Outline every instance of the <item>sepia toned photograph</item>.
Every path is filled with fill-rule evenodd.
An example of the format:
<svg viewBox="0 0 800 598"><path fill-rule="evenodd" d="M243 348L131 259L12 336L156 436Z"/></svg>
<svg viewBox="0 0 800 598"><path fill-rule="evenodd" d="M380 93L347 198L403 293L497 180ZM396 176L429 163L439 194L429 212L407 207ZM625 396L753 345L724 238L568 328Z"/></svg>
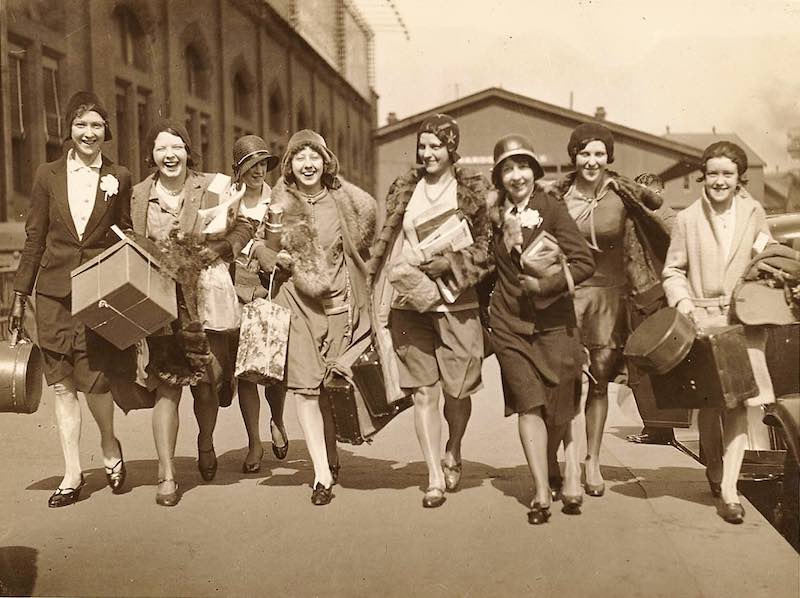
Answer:
<svg viewBox="0 0 800 598"><path fill-rule="evenodd" d="M609 597L796 598L800 593L800 0L38 0L0 1L0 596L135 597Z"/></svg>

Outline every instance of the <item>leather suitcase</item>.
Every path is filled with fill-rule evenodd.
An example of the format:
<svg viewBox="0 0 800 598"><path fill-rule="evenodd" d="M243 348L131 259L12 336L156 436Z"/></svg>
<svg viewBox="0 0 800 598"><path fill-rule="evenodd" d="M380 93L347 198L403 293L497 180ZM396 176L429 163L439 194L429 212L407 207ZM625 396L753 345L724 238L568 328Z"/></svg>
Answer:
<svg viewBox="0 0 800 598"><path fill-rule="evenodd" d="M686 408L735 407L746 399L756 396L758 392L746 348L744 330L740 325L704 329L699 333L685 359L669 372L662 375L652 374L651 379L658 409Z"/></svg>
<svg viewBox="0 0 800 598"><path fill-rule="evenodd" d="M325 383L322 390L328 396L336 429L337 441L357 445L367 442L371 442L372 437L400 413L412 405L412 399L407 397L386 407L386 413L373 414L358 387L339 375L332 375Z"/></svg>
<svg viewBox="0 0 800 598"><path fill-rule="evenodd" d="M765 354L767 364L776 397L800 393L800 322L788 325L768 327Z"/></svg>

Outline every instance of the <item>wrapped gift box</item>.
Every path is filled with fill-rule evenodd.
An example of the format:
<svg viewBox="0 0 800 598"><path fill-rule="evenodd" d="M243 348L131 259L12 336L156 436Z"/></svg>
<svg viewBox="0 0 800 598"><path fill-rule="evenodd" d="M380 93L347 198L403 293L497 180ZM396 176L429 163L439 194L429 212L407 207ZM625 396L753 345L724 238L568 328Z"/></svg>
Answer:
<svg viewBox="0 0 800 598"><path fill-rule="evenodd" d="M162 271L157 261L143 249L130 239L125 238L71 272L72 304L72 314L97 333L120 349L124 349L175 320L177 315L176 282Z"/></svg>

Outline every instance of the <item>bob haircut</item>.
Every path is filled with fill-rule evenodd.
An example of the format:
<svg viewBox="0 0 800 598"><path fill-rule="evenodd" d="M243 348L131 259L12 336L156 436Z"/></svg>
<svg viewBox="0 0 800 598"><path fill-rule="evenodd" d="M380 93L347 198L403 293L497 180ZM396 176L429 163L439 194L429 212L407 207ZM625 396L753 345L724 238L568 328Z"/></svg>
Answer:
<svg viewBox="0 0 800 598"><path fill-rule="evenodd" d="M748 181L746 173L748 168L748 160L746 154L742 148L733 142L725 141L720 141L712 144L705 149L702 156L700 165L701 175L697 178L697 182L703 182L705 179L705 171L708 160L715 158L726 157L736 164L738 173L738 181L744 186Z"/></svg>
<svg viewBox="0 0 800 598"><path fill-rule="evenodd" d="M156 165L153 159L153 152L155 140L160 133L166 132L178 137L184 142L187 154L187 168L194 169L197 162L201 157L195 154L192 149L192 143L187 131L177 124L171 124L169 123L162 126L156 126L151 129L147 139L145 160L145 164L151 168L155 168Z"/></svg>

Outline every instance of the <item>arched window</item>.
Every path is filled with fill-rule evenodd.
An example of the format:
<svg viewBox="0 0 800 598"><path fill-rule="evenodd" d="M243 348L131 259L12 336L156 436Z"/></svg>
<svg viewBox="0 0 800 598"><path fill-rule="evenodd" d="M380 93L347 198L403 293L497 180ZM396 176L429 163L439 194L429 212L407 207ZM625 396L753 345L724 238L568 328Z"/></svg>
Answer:
<svg viewBox="0 0 800 598"><path fill-rule="evenodd" d="M329 143L328 135L329 131L327 119L324 116L320 121L318 133L326 140L326 143Z"/></svg>
<svg viewBox="0 0 800 598"><path fill-rule="evenodd" d="M305 104L302 100L298 103L297 112L297 129L299 130L309 128L310 124L310 121Z"/></svg>
<svg viewBox="0 0 800 598"><path fill-rule="evenodd" d="M247 119L251 119L253 115L254 96L253 83L248 73L243 70L239 70L234 73L232 85L233 89L233 108L236 116Z"/></svg>
<svg viewBox="0 0 800 598"><path fill-rule="evenodd" d="M275 84L270 92L268 101L269 125L271 131L283 135L288 133L286 108L281 89Z"/></svg>
<svg viewBox="0 0 800 598"><path fill-rule="evenodd" d="M191 43L185 47L184 51L186 75L186 84L188 94L203 99L208 99L210 92L209 69L206 57L197 43Z"/></svg>
<svg viewBox="0 0 800 598"><path fill-rule="evenodd" d="M120 59L125 65L132 66L142 71L147 71L149 67L148 44L146 40L144 31L138 19L131 9L125 6L119 6L114 12L117 30L117 43Z"/></svg>

